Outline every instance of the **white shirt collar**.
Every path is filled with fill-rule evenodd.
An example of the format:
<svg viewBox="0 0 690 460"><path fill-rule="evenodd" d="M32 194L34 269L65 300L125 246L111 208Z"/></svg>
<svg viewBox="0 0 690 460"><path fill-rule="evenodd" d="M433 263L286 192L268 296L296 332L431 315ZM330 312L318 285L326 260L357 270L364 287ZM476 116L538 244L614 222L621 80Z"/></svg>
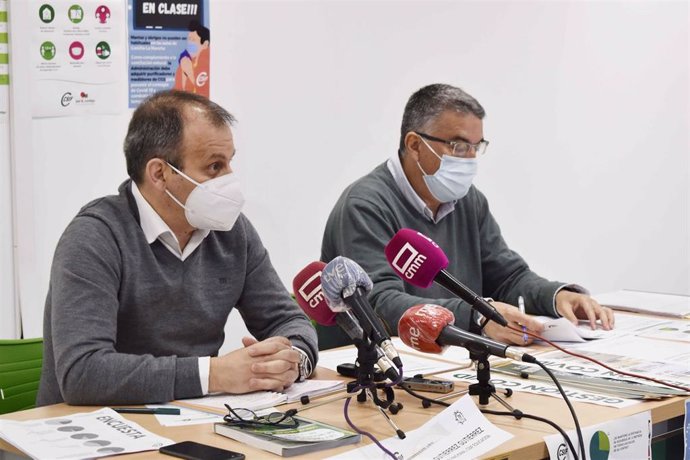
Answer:
<svg viewBox="0 0 690 460"><path fill-rule="evenodd" d="M415 209L433 223L437 223L443 218L455 210L456 200L448 203L441 203L438 209L436 218L432 211L413 189L403 170L399 155L395 153L387 162L387 166L402 194Z"/></svg>
<svg viewBox="0 0 690 460"><path fill-rule="evenodd" d="M160 240L168 250L180 259L184 261L197 248L210 232L209 230L202 230L198 229L193 232L192 236L182 252L180 248L179 242L170 228L143 196L135 183L132 180L131 188L137 207L139 214L140 224L146 239L149 244L153 244L156 240Z"/></svg>

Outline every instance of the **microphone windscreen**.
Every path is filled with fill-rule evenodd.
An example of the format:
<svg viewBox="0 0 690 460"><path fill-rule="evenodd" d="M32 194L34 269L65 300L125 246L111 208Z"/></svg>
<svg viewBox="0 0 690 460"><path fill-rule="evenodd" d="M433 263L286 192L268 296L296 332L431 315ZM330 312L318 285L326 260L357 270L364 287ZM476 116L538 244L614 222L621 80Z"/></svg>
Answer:
<svg viewBox="0 0 690 460"><path fill-rule="evenodd" d="M449 261L440 247L433 241L424 235L412 229L404 228L396 233L386 246L384 251L386 258L396 274L409 283L420 288L428 288L440 271L447 268Z"/></svg>
<svg viewBox="0 0 690 460"><path fill-rule="evenodd" d="M335 317L336 313L329 308L327 304L322 290L321 279L322 271L326 264L320 261L316 261L309 264L296 275L293 280L293 293L298 304L309 318L324 326L331 326L336 324Z"/></svg>
<svg viewBox="0 0 690 460"><path fill-rule="evenodd" d="M357 288L362 288L367 292L371 291L373 284L371 280L364 270L355 262L347 257L339 256L332 260L322 269L321 282L324 294L329 307L335 311L343 311L349 309L343 299L349 297L354 294Z"/></svg>
<svg viewBox="0 0 690 460"><path fill-rule="evenodd" d="M398 324L398 334L403 342L407 345L419 351L430 353L440 353L447 347L439 345L436 340L447 325L453 325L455 319L453 313L449 310L440 306L431 304L415 305L408 309L401 317Z"/></svg>

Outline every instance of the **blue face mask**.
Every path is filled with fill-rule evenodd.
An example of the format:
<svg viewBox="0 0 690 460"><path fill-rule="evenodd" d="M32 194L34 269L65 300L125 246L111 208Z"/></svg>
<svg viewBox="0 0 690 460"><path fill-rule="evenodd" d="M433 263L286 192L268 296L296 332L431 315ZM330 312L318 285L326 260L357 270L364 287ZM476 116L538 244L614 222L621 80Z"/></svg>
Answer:
<svg viewBox="0 0 690 460"><path fill-rule="evenodd" d="M427 147L441 160L441 164L438 170L432 176L425 173L418 161L417 165L424 175L423 178L430 192L438 201L443 203L450 202L461 199L467 194L478 169L478 163L476 158L459 158L449 155L439 156L423 138L421 139Z"/></svg>
<svg viewBox="0 0 690 460"><path fill-rule="evenodd" d="M187 51L191 54L193 55L194 54L198 51L199 47L198 43L188 42L187 47Z"/></svg>

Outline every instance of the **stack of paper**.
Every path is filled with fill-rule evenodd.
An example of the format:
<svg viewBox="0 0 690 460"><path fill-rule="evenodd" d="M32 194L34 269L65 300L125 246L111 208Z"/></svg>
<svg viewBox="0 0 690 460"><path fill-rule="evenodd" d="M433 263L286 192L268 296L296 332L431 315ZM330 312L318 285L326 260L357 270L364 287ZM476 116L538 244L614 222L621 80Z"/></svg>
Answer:
<svg viewBox="0 0 690 460"><path fill-rule="evenodd" d="M260 391L241 395L226 394L212 395L201 398L189 399L184 400L185 403L225 410L224 404L226 404L233 408L242 408L249 409L254 411L283 404L299 401L301 397L306 395L311 397L341 390L345 387L345 382L334 380L306 380L302 382L295 383L283 392Z"/></svg>

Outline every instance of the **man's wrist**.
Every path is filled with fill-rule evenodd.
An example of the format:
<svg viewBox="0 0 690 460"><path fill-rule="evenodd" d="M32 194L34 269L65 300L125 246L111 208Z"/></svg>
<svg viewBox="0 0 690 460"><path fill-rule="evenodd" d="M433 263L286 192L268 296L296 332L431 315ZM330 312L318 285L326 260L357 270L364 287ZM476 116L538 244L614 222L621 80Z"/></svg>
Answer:
<svg viewBox="0 0 690 460"><path fill-rule="evenodd" d="M292 345L292 348L300 353L300 360L298 364L298 377L296 381L299 382L303 381L311 376L313 372L313 365L307 353L298 347Z"/></svg>

